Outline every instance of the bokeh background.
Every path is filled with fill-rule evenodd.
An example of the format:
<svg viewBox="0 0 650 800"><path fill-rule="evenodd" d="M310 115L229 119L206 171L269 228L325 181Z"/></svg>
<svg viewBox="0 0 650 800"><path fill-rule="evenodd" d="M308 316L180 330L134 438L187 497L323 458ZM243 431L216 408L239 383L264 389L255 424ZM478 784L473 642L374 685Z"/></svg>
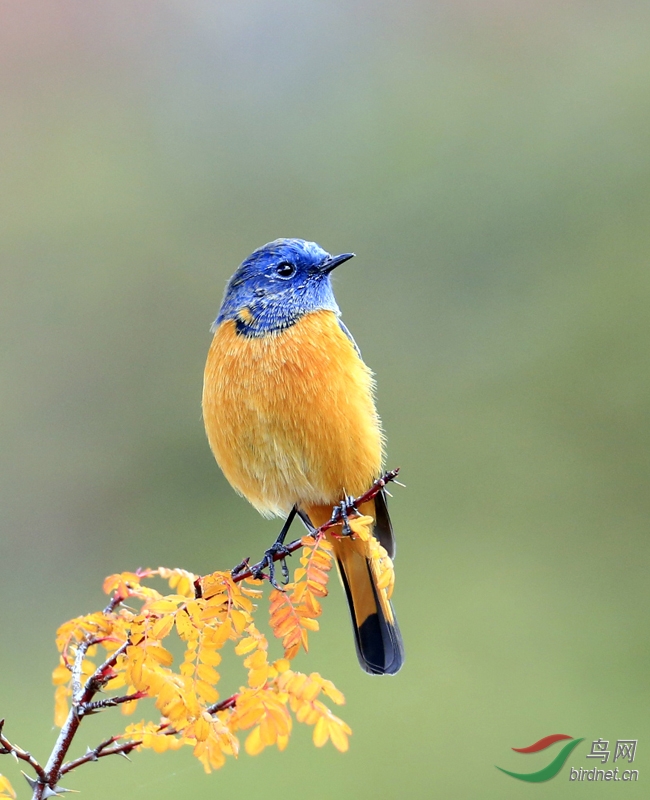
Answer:
<svg viewBox="0 0 650 800"><path fill-rule="evenodd" d="M112 572L161 564L205 572L258 553L277 531L231 491L209 454L200 418L201 371L225 281L250 250L281 235L314 239L332 252L355 251L359 257L336 273L335 288L346 321L379 379L378 402L388 435L388 465L401 465L407 489L397 489L392 506L399 544L395 600L407 648L407 665L395 679L369 679L357 666L342 594L333 590L310 653L298 666L332 678L348 697L342 715L355 731L348 754L313 749L308 730L296 730L287 752L242 757L209 777L188 752L91 764L69 782L96 800L257 795L291 798L465 798L574 797L582 791L569 782L569 766L592 767L582 743L556 779L535 789L495 770L495 765L528 772L548 764L550 752L525 757L511 752L556 731L592 739L638 738L639 784L589 785L589 797L646 796L650 765L648 604L650 203L650 6L643 1L403 0L399 2L266 0L25 0L0 7L0 360L0 710L12 738L44 758L53 742L51 671L57 660L52 638L59 622L102 606L101 579ZM120 729L125 720L118 713L85 722L80 748ZM10 758L0 768L26 794Z"/></svg>

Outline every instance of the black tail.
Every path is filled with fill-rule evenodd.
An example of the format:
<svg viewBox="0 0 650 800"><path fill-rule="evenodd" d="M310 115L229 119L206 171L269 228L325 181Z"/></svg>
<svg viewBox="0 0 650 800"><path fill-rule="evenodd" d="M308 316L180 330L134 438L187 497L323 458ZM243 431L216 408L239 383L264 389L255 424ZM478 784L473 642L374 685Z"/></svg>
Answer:
<svg viewBox="0 0 650 800"><path fill-rule="evenodd" d="M337 555L337 564L348 602L353 628L358 659L362 669L371 674L396 674L404 663L404 651L402 638L392 606L383 596L381 590L377 589L375 579L368 559L355 551ZM348 544L342 540L341 546Z"/></svg>

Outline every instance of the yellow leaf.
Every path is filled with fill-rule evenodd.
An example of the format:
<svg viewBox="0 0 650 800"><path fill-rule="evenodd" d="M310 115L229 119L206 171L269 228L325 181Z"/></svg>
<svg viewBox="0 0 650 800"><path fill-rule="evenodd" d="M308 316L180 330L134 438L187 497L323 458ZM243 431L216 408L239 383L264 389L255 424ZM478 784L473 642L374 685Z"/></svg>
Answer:
<svg viewBox="0 0 650 800"><path fill-rule="evenodd" d="M304 594L307 589L307 584L303 582L298 584L292 594L291 600L294 604L300 602Z"/></svg>
<svg viewBox="0 0 650 800"><path fill-rule="evenodd" d="M249 668L258 669L266 665L267 661L267 655L265 651L261 650L257 650L244 661L244 665Z"/></svg>
<svg viewBox="0 0 650 800"><path fill-rule="evenodd" d="M171 615L167 615L156 620L153 625L151 631L152 637L159 640L163 639L168 636L172 629L174 624L174 617Z"/></svg>
<svg viewBox="0 0 650 800"><path fill-rule="evenodd" d="M247 738L245 744L245 748L247 753L252 756L259 754L265 747L260 734L260 729L258 725L251 732Z"/></svg>
<svg viewBox="0 0 650 800"><path fill-rule="evenodd" d="M301 695L302 701L310 702L318 696L321 690L321 686L319 681L314 679L310 676L303 689Z"/></svg>
<svg viewBox="0 0 650 800"><path fill-rule="evenodd" d="M307 681L307 676L302 673L295 673L291 675L287 688L287 691L295 696L300 697L303 689Z"/></svg>
<svg viewBox="0 0 650 800"><path fill-rule="evenodd" d="M111 679L106 685L105 690L108 691L114 690L120 688L126 684L126 677L123 672L118 674L115 678Z"/></svg>
<svg viewBox="0 0 650 800"><path fill-rule="evenodd" d="M315 746L320 747L324 746L328 739L330 734L326 718L320 717L315 725L313 733L313 741Z"/></svg>
<svg viewBox="0 0 650 800"><path fill-rule="evenodd" d="M208 682L209 683L214 684L218 682L220 678L219 673L212 667L206 664L199 664L196 671L199 678Z"/></svg>
<svg viewBox="0 0 650 800"><path fill-rule="evenodd" d="M245 595L256 598L262 597L263 591L259 589L252 589L242 585L241 590ZM263 581L256 581L255 584L260 585ZM252 582L251 579L247 579L247 582Z"/></svg>
<svg viewBox="0 0 650 800"><path fill-rule="evenodd" d="M223 573L216 572L202 578L201 581L202 594L204 598L209 599L219 594L223 593L227 586L227 580L230 578Z"/></svg>
<svg viewBox="0 0 650 800"><path fill-rule="evenodd" d="M179 636L183 639L186 640L190 638L194 638L198 633L196 629L193 625L187 613L182 609L176 613L175 618L176 625Z"/></svg>
<svg viewBox="0 0 650 800"><path fill-rule="evenodd" d="M154 614L171 612L175 612L178 608L179 602L175 602L168 599L161 599L147 606L147 610Z"/></svg>
<svg viewBox="0 0 650 800"><path fill-rule="evenodd" d="M341 752L346 752L349 746L347 734L351 732L347 725L337 718L334 717L329 720L328 728L331 741L335 748Z"/></svg>
<svg viewBox="0 0 650 800"><path fill-rule="evenodd" d="M290 660L296 657L300 649L300 644L299 642L289 646L285 646L285 659Z"/></svg>
<svg viewBox="0 0 650 800"><path fill-rule="evenodd" d="M136 700L121 704L121 711L123 715L129 715L135 712L137 705L137 700Z"/></svg>
<svg viewBox="0 0 650 800"><path fill-rule="evenodd" d="M215 606L208 605L202 610L201 615L201 621L209 623L214 620L221 618L225 615L226 610L226 606L221 605Z"/></svg>
<svg viewBox="0 0 650 800"><path fill-rule="evenodd" d="M269 716L265 716L260 723L260 736L265 746L269 746L274 744L277 738L277 731L275 726Z"/></svg>
<svg viewBox="0 0 650 800"><path fill-rule="evenodd" d="M230 637L232 630L232 624L230 619L226 619L216 628L205 629L203 634L207 642L217 649L221 648Z"/></svg>
<svg viewBox="0 0 650 800"><path fill-rule="evenodd" d="M374 519L370 516L364 516L357 518L352 518L348 521L353 534L363 541L367 541L372 535L371 531L374 524Z"/></svg>
<svg viewBox="0 0 650 800"><path fill-rule="evenodd" d="M54 721L56 726L61 727L63 726L68 715L68 698L71 693L65 686L58 686L55 692L55 710Z"/></svg>
<svg viewBox="0 0 650 800"><path fill-rule="evenodd" d="M252 651L257 647L257 640L252 637L246 637L239 642L235 648L235 653L238 655L243 655ZM68 674L68 680L69 678L69 672Z"/></svg>
<svg viewBox="0 0 650 800"><path fill-rule="evenodd" d="M153 737L152 746L153 750L158 753L166 752L169 748L169 739L171 738L161 734Z"/></svg>
<svg viewBox="0 0 650 800"><path fill-rule="evenodd" d="M217 701L219 697L219 692L210 684L202 680L197 680L195 684L197 694L207 703L213 703Z"/></svg>
<svg viewBox="0 0 650 800"><path fill-rule="evenodd" d="M216 666L220 664L222 659L221 654L213 650L202 648L199 652L199 660L203 663L208 664L212 666Z"/></svg>
<svg viewBox="0 0 650 800"><path fill-rule="evenodd" d="M156 701L156 707L160 709L164 714L166 706L177 701L178 697L178 691L170 682L166 682L158 694Z"/></svg>
<svg viewBox="0 0 650 800"><path fill-rule="evenodd" d="M194 734L197 741L203 741L208 738L210 731L210 722L205 719L203 715L201 715L194 724Z"/></svg>
<svg viewBox="0 0 650 800"><path fill-rule="evenodd" d="M259 688L265 685L268 675L268 666L265 665L264 667L256 669L252 669L249 671L248 684L251 688Z"/></svg>
<svg viewBox="0 0 650 800"><path fill-rule="evenodd" d="M193 620L200 617L205 601L193 600L187 602L185 607L186 611Z"/></svg>
<svg viewBox="0 0 650 800"><path fill-rule="evenodd" d="M237 589L237 594L233 597L233 601L236 605L238 607L249 613L253 611L255 607L251 600L247 597L241 593L241 589L238 584Z"/></svg>
<svg viewBox="0 0 650 800"><path fill-rule="evenodd" d="M228 593L222 591L217 594L211 596L207 600L206 608L217 608L224 605L228 603Z"/></svg>
<svg viewBox="0 0 650 800"><path fill-rule="evenodd" d="M332 682L328 680L323 680L322 687L324 694L328 696L332 701L338 705L344 704L345 700L344 696L342 692L336 688Z"/></svg>
<svg viewBox="0 0 650 800"><path fill-rule="evenodd" d="M16 794L11 784L8 779L4 776L0 774L0 798L10 798L13 800L16 798Z"/></svg>
<svg viewBox="0 0 650 800"><path fill-rule="evenodd" d="M52 681L54 685L58 685L65 684L69 682L71 678L71 673L65 665L66 664L60 663L54 670L52 674Z"/></svg>
<svg viewBox="0 0 650 800"><path fill-rule="evenodd" d="M230 616L232 620L233 627L234 627L236 632L240 634L242 633L249 621L249 616L243 612L235 609L230 610Z"/></svg>
<svg viewBox="0 0 650 800"><path fill-rule="evenodd" d="M170 666L173 662L173 657L171 653L161 646L154 645L148 647L146 651L147 657L150 657L163 666Z"/></svg>

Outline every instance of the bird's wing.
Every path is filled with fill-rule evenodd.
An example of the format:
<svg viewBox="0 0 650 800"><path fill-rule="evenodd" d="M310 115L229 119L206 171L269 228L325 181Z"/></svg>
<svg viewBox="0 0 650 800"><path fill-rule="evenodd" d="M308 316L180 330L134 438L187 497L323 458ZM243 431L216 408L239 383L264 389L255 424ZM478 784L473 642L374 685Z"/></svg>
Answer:
<svg viewBox="0 0 650 800"><path fill-rule="evenodd" d="M341 329L346 336L352 344L356 350L358 357L362 359L361 352L352 335L340 318L339 317L338 322Z"/></svg>

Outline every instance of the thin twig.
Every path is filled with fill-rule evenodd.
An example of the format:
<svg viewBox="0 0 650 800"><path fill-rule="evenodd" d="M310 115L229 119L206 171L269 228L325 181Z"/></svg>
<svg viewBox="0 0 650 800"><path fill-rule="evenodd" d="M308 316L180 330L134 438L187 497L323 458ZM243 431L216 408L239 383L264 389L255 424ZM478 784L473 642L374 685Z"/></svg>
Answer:
<svg viewBox="0 0 650 800"><path fill-rule="evenodd" d="M46 780L46 771L39 762L27 751L13 744L6 738L2 732L5 720L0 720L0 754L9 754L29 764L34 770L40 780Z"/></svg>
<svg viewBox="0 0 650 800"><path fill-rule="evenodd" d="M107 605L104 609L102 613L106 616L114 612L115 610L126 598L120 595L119 593L115 593Z"/></svg>
<svg viewBox="0 0 650 800"><path fill-rule="evenodd" d="M240 694L236 694L224 700L207 707L205 710L210 714L215 714L220 711L234 707Z"/></svg>
<svg viewBox="0 0 650 800"><path fill-rule="evenodd" d="M79 714L82 716L88 716L104 709L117 706L126 703L144 698L148 696L146 691L141 690L134 693L122 696L108 698L98 701L89 702L79 707Z"/></svg>
<svg viewBox="0 0 650 800"><path fill-rule="evenodd" d="M141 740L134 740L112 747L109 746L117 741L119 737L111 737L93 749L89 749L84 755L63 765L60 770L60 777L82 765L91 762L96 761L100 758L112 755L122 755L127 756L134 749L143 743Z"/></svg>

